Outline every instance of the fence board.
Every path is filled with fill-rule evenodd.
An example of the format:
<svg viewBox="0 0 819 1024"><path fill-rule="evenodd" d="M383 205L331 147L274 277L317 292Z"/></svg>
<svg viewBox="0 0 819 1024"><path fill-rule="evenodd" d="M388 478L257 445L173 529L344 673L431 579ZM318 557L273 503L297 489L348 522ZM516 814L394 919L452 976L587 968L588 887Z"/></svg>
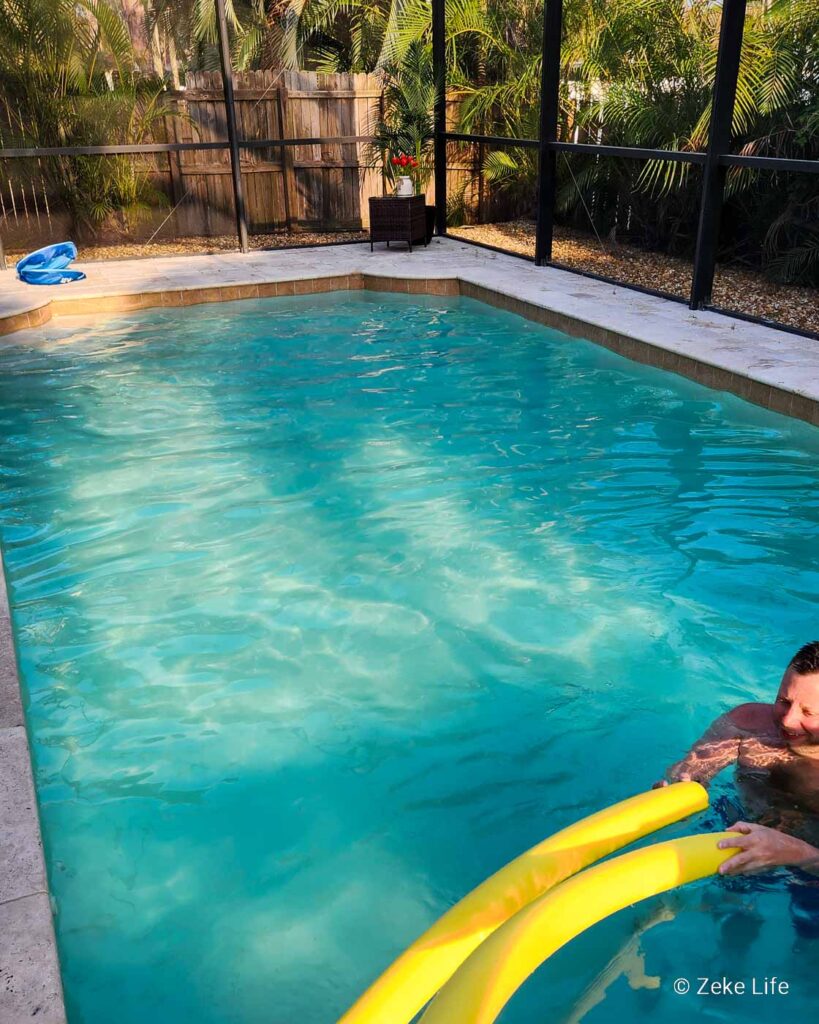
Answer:
<svg viewBox="0 0 819 1024"><path fill-rule="evenodd" d="M368 166L373 161L365 144L330 142L303 146L240 151L250 233L284 229L359 229L368 227L368 197L382 192L380 175ZM382 93L376 76L363 74L321 75L313 72L268 70L239 73L235 77L237 123L242 140L352 136L371 133ZM232 209L232 189L228 151L192 152L178 154L167 189L186 209L185 223L190 230L205 234L213 230L214 211L205 210L206 203L215 203L217 212ZM189 75L187 89L171 95L166 131L168 137L206 142L223 141L226 137L222 89L218 73L204 72Z"/></svg>

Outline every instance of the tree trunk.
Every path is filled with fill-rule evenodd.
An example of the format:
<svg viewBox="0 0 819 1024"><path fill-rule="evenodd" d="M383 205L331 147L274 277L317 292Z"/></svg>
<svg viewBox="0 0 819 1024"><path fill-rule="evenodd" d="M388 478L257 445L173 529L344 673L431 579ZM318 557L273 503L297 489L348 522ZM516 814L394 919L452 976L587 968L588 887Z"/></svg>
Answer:
<svg viewBox="0 0 819 1024"><path fill-rule="evenodd" d="M169 33L167 38L169 62L173 89L179 91L181 84L179 70L179 66L175 41L172 33Z"/></svg>

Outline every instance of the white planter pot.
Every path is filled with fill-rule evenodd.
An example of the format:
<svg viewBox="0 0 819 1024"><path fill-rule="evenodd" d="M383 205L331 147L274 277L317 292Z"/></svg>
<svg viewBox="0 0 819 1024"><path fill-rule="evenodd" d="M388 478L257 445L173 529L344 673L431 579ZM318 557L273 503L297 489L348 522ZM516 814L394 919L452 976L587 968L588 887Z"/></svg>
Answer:
<svg viewBox="0 0 819 1024"><path fill-rule="evenodd" d="M403 175L399 177L395 195L402 197L409 197L413 196L415 191L411 176Z"/></svg>

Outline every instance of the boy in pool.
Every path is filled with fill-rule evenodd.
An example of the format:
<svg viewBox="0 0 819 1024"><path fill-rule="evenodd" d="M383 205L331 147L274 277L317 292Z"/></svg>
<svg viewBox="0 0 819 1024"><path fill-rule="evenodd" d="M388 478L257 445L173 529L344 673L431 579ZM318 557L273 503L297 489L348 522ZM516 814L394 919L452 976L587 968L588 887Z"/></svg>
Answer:
<svg viewBox="0 0 819 1024"><path fill-rule="evenodd" d="M718 717L682 760L671 766L661 784L690 779L706 785L724 768L736 762L736 783L748 815L756 822L738 821L729 828L738 836L719 842L722 848L736 847L738 852L720 867L721 874L751 874L786 865L819 876L819 640L804 645L791 660L783 676L774 704L745 703Z"/></svg>

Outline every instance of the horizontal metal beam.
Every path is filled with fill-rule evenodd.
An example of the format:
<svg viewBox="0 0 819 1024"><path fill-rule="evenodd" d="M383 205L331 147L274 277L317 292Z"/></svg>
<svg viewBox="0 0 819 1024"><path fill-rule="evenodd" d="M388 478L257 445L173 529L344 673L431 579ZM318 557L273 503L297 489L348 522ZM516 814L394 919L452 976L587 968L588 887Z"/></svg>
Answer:
<svg viewBox="0 0 819 1024"><path fill-rule="evenodd" d="M7 149L0 148L0 159L29 159L43 157L58 157L132 155L193 151L226 150L230 147L227 139L223 141L210 142L133 144L129 145L58 147ZM337 144L353 144L359 142L373 142L373 136L333 136L292 139L238 140L239 147L246 149L260 149L304 145Z"/></svg>
<svg viewBox="0 0 819 1024"><path fill-rule="evenodd" d="M811 160L749 156L729 154L724 154L719 157L719 163L724 166L757 169L771 171L789 171L799 173L819 173L819 160Z"/></svg>
<svg viewBox="0 0 819 1024"><path fill-rule="evenodd" d="M655 297L680 303L687 303L687 299L672 293L626 281L603 274L578 268L571 265L552 260L545 266L595 280Z"/></svg>
<svg viewBox="0 0 819 1024"><path fill-rule="evenodd" d="M571 143L548 140L544 140L543 146L551 151L641 159L657 159L698 164L705 163L706 153L656 149L640 147L613 146L602 144ZM447 141L459 141L467 143L480 143L498 146L536 148L540 146L538 140L511 137L475 135L464 133L446 133Z"/></svg>
<svg viewBox="0 0 819 1024"><path fill-rule="evenodd" d="M492 145L502 145L514 147L539 148L540 144L538 140L468 134L464 133L454 133L448 132L443 134L447 141L460 141L470 143L482 143Z"/></svg>
<svg viewBox="0 0 819 1024"><path fill-rule="evenodd" d="M100 156L155 154L194 151L216 151L229 149L229 141L212 142L163 143L93 146L0 149L0 159L31 159L51 157ZM546 147L554 151L635 159L656 159L701 164L705 164L706 154L698 152L687 152L657 149L548 141ZM724 154L719 157L720 164L731 167L744 167L762 170L802 173L819 173L819 160L808 160ZM267 139L239 140L240 149L252 150L312 145L370 143L374 141L373 136L357 135L353 136L332 136L286 139ZM538 140L461 133L446 133L446 140L513 147L538 148Z"/></svg>
<svg viewBox="0 0 819 1024"><path fill-rule="evenodd" d="M521 260L531 263L535 263L535 257L524 253L506 249L501 246L475 240L456 233L448 233L448 237L457 242L463 242L471 246L499 253Z"/></svg>
<svg viewBox="0 0 819 1024"><path fill-rule="evenodd" d="M56 157L95 156L167 153L197 150L227 150L229 145L226 139L224 142L196 143L165 143L101 146L51 147L36 148L0 149L0 159L27 159L43 157Z"/></svg>
<svg viewBox="0 0 819 1024"><path fill-rule="evenodd" d="M748 322L757 324L802 337L806 337L815 340L819 340L819 333L806 329L798 328L791 325L735 310L710 303L703 306L704 310Z"/></svg>
<svg viewBox="0 0 819 1024"><path fill-rule="evenodd" d="M261 140L239 140L239 148L256 149L302 145L339 144L353 144L359 142L369 143L375 141L374 136L329 136L322 137L295 139Z"/></svg>
<svg viewBox="0 0 819 1024"><path fill-rule="evenodd" d="M570 143L562 142L549 142L548 147L559 152L569 152L580 154L647 160L656 159L668 161L696 164L704 164L706 160L705 152L667 150L642 147L616 146L601 144Z"/></svg>

